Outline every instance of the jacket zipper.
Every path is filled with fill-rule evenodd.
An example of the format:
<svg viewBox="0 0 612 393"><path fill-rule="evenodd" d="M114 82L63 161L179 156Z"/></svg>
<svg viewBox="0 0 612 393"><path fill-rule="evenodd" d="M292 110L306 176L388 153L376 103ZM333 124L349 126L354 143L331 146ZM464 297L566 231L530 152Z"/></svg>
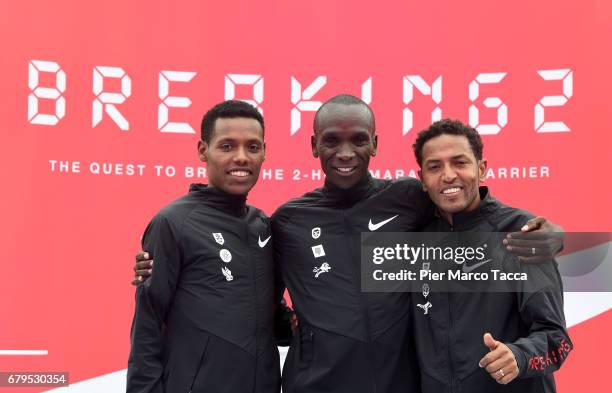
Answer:
<svg viewBox="0 0 612 393"><path fill-rule="evenodd" d="M361 310L364 316L366 333L366 344L370 360L371 363L375 357L372 349L371 328L368 308L361 290L361 267L359 264L358 268L353 270L356 272L358 289L357 287ZM352 238L353 232L353 227L347 217L347 209L343 209L342 214L347 232ZM373 364L371 364L371 370L373 370L373 382L374 388L373 392L378 392L378 386L376 378L375 368ZM354 262L353 252L350 252L351 262ZM361 251L360 245L356 248ZM354 249L353 247L349 247L350 251Z"/></svg>
<svg viewBox="0 0 612 393"><path fill-rule="evenodd" d="M450 378L451 392L454 392L454 368L451 347L451 332L453 328L452 316L451 311L451 298L449 293L447 293L448 314L449 322L449 327L447 333L447 345L448 359L450 371Z"/></svg>
<svg viewBox="0 0 612 393"><path fill-rule="evenodd" d="M247 253L247 258L251 271L251 285L253 293L254 326L255 348L255 360L254 358L255 365L254 369L257 370L258 356L258 327L257 310L258 306L257 295L257 287L255 270L256 268L252 262L250 245L249 238L248 221L244 223L245 234L245 238ZM256 389L256 384L257 372L255 372L253 378L253 391L257 390Z"/></svg>
<svg viewBox="0 0 612 393"><path fill-rule="evenodd" d="M451 347L451 332L453 328L453 323L451 309L451 298L450 293L447 292L446 297L447 295L448 313L449 327L447 333L447 345L448 359L450 371L450 382L451 392L454 392L454 368ZM451 223L450 227L450 231L454 233L454 227Z"/></svg>

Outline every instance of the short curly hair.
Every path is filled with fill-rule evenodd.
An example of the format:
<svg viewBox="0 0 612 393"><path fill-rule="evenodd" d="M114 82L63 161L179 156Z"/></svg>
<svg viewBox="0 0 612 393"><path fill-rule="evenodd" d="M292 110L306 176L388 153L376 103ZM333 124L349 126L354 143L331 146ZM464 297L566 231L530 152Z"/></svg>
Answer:
<svg viewBox="0 0 612 393"><path fill-rule="evenodd" d="M425 143L431 139L446 134L464 136L467 138L471 148L477 160L481 160L483 155L483 144L479 133L473 128L464 124L458 120L448 119L444 119L433 123L429 128L423 130L418 134L415 142L413 145L413 149L417 163L421 166L423 158L422 153Z"/></svg>
<svg viewBox="0 0 612 393"><path fill-rule="evenodd" d="M216 120L220 118L251 118L258 121L262 128L262 132L265 132L264 120L262 115L257 109L247 102L236 100L227 100L216 105L206 112L201 123L201 139L208 144L211 141L214 130Z"/></svg>

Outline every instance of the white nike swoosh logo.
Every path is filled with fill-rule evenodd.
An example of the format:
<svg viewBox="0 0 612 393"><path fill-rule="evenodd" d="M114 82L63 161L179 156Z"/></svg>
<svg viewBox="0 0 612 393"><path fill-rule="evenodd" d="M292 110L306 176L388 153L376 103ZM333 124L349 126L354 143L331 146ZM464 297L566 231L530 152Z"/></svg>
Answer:
<svg viewBox="0 0 612 393"><path fill-rule="evenodd" d="M399 216L400 215L396 215L392 217L376 224L373 224L371 219L369 220L368 229L371 231L375 231L389 222Z"/></svg>
<svg viewBox="0 0 612 393"><path fill-rule="evenodd" d="M489 259L485 260L470 266L468 266L464 263L462 267L462 269L464 273L468 273L477 268L491 261L493 259Z"/></svg>
<svg viewBox="0 0 612 393"><path fill-rule="evenodd" d="M264 248L268 242L270 240L271 236L268 236L263 242L259 236L258 239L258 243L260 248Z"/></svg>

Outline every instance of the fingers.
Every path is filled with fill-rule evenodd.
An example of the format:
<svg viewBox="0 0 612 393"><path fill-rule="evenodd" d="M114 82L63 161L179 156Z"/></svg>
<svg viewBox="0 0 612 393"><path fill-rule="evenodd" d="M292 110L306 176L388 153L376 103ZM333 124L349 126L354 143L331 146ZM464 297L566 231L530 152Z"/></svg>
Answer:
<svg viewBox="0 0 612 393"><path fill-rule="evenodd" d="M517 369L510 372L511 373L506 373L504 370L504 376L499 379L496 379L497 382L501 384L507 384L513 380L517 377L519 373L518 368Z"/></svg>
<svg viewBox="0 0 612 393"><path fill-rule="evenodd" d="M532 236L529 236L520 238L519 237L511 238L506 238L501 242L508 247L513 247L530 248L534 247L539 248L545 248L550 246L549 237L542 237L536 238ZM529 234L534 234L534 232Z"/></svg>
<svg viewBox="0 0 612 393"><path fill-rule="evenodd" d="M488 364L485 368L492 378L496 380L499 384L507 384L518 376L519 372L517 363L512 352L508 348L508 352L504 350L503 356L500 358Z"/></svg>
<svg viewBox="0 0 612 393"><path fill-rule="evenodd" d="M153 260L142 260L144 261L139 261L135 263L134 267L134 271L136 272L140 270L148 270L152 268L153 264ZM135 274L138 275L138 274L139 273Z"/></svg>
<svg viewBox="0 0 612 393"><path fill-rule="evenodd" d="M495 378L494 374L498 372L499 369L504 369L504 372L508 371L512 369L511 365L514 363L514 357L511 355L505 354L502 357L488 364L485 368L488 373Z"/></svg>
<svg viewBox="0 0 612 393"><path fill-rule="evenodd" d="M549 247L540 248L536 247L525 247L507 246L506 249L513 254L517 256L526 257L546 257L551 258L555 255Z"/></svg>
<svg viewBox="0 0 612 393"><path fill-rule="evenodd" d="M527 232L512 232L507 234L505 240L523 239L528 240L546 240L553 236L561 236L560 233L554 232L545 231L537 230Z"/></svg>
<svg viewBox="0 0 612 393"><path fill-rule="evenodd" d="M521 229L522 232L527 232L532 231L538 229L543 225L546 223L546 219L544 217L538 216L527 221L527 222Z"/></svg>
<svg viewBox="0 0 612 393"><path fill-rule="evenodd" d="M483 337L484 342L485 344L491 351L496 349L498 345L498 343L493 337L490 333L485 333Z"/></svg>
<svg viewBox="0 0 612 393"><path fill-rule="evenodd" d="M152 269L145 269L141 270L136 270L135 272L135 276L138 277L147 278L145 277L150 277L152 272Z"/></svg>
<svg viewBox="0 0 612 393"><path fill-rule="evenodd" d="M483 357L479 363L479 366L485 369L490 375L494 379L501 384L506 384L508 383L518 376L519 372L517 363L514 354L506 344L497 341L497 348L493 350ZM483 336L486 344L488 339L493 340L492 336L486 337L491 335L487 333Z"/></svg>
<svg viewBox="0 0 612 393"><path fill-rule="evenodd" d="M482 368L487 368L489 364L490 364L498 360L502 354L500 350L495 350L490 352L482 358L479 362L479 366Z"/></svg>
<svg viewBox="0 0 612 393"><path fill-rule="evenodd" d="M557 237L547 232L542 239L509 238L504 239L503 242L507 250L515 255L528 257L541 256L552 258L562 243L559 237Z"/></svg>
<svg viewBox="0 0 612 393"><path fill-rule="evenodd" d="M147 278L151 276L154 261L150 259L149 253L145 252L139 252L136 256L136 262L133 268L135 273L135 277L130 284L137 286L144 282Z"/></svg>
<svg viewBox="0 0 612 393"><path fill-rule="evenodd" d="M140 261L150 260L150 255L148 252L142 251L137 254L136 254L135 258L137 262Z"/></svg>
<svg viewBox="0 0 612 393"><path fill-rule="evenodd" d="M142 270L135 270L135 277L133 281L132 280L132 285L137 286L139 285L151 276L152 272L152 269L144 269Z"/></svg>

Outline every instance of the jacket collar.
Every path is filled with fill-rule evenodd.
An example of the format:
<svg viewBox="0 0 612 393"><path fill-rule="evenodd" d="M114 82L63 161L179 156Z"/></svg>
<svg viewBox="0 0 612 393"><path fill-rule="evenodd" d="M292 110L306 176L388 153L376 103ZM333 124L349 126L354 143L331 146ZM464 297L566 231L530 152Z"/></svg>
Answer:
<svg viewBox="0 0 612 393"><path fill-rule="evenodd" d="M499 204L489 193L488 187L480 185L479 190L481 200L478 206L473 210L465 212L460 212L452 214L452 227L458 230L462 228L471 226L472 224L480 222L483 218L489 212ZM436 211L436 215L445 222L447 221L440 215L439 211Z"/></svg>
<svg viewBox="0 0 612 393"><path fill-rule="evenodd" d="M341 207L350 207L364 199L371 194L375 187L374 180L368 171L365 176L356 184L352 187L347 189L342 189L330 183L326 180L322 190L325 197L335 205Z"/></svg>
<svg viewBox="0 0 612 393"><path fill-rule="evenodd" d="M246 195L236 195L225 192L217 188L211 187L206 184L194 184L189 185L189 194L197 198L206 205L225 212L234 216L241 217L245 215L247 211L246 201L247 197Z"/></svg>

